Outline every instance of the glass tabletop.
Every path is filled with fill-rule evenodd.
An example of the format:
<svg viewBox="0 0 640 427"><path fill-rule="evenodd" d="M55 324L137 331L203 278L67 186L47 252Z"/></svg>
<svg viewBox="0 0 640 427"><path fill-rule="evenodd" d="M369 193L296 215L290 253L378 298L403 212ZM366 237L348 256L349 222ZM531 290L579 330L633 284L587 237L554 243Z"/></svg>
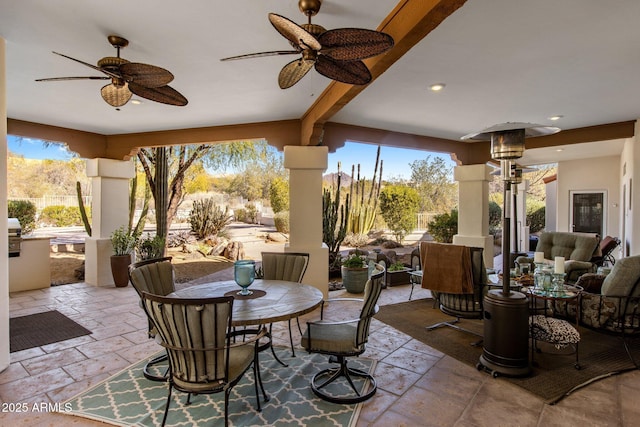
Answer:
<svg viewBox="0 0 640 427"><path fill-rule="evenodd" d="M522 292L528 293L536 297L552 299L569 299L576 298L582 290L582 288L578 286L568 285L562 285L559 289L554 287L549 289L540 288L532 287L522 287Z"/></svg>

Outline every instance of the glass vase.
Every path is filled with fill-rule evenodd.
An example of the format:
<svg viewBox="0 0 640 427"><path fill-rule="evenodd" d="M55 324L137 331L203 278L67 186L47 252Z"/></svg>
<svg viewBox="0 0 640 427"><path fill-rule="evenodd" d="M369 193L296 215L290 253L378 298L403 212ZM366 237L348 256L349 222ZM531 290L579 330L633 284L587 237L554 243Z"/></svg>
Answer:
<svg viewBox="0 0 640 427"><path fill-rule="evenodd" d="M241 287L241 291L236 294L243 296L251 295L253 292L248 290L248 287L252 284L255 279L255 260L239 260L234 262L234 279L237 284Z"/></svg>

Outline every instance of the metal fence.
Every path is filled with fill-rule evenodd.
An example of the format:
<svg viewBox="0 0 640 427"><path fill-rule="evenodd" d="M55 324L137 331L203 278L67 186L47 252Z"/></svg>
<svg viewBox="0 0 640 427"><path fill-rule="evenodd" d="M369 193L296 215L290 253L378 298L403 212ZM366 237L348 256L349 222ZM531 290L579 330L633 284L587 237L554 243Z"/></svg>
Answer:
<svg viewBox="0 0 640 427"><path fill-rule="evenodd" d="M433 219L437 214L438 213L428 212L417 213L417 222L416 231L424 231L428 230L428 225Z"/></svg>
<svg viewBox="0 0 640 427"><path fill-rule="evenodd" d="M41 210L48 206L78 206L78 200L77 195L48 195L38 198L8 198L9 201L18 201L22 200L31 202L35 205L37 210ZM91 196L83 196L83 201L85 206L90 206L92 198Z"/></svg>

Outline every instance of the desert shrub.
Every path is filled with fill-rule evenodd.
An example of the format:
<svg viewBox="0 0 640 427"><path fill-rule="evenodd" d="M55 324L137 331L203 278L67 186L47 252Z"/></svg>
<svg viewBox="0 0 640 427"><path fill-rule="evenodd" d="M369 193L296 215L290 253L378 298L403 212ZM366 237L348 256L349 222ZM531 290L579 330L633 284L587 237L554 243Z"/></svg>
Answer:
<svg viewBox="0 0 640 427"><path fill-rule="evenodd" d="M52 205L44 208L40 213L39 220L43 225L58 227L65 227L82 225L82 220L79 208L76 206L72 206Z"/></svg>
<svg viewBox="0 0 640 427"><path fill-rule="evenodd" d="M502 224L502 209L499 204L494 201L489 201L489 226L490 234L495 234L495 230L500 229Z"/></svg>
<svg viewBox="0 0 640 427"><path fill-rule="evenodd" d="M258 215L258 211L256 206L252 203L249 203L245 205L246 214L247 212L246 222L253 224L257 223Z"/></svg>
<svg viewBox="0 0 640 427"><path fill-rule="evenodd" d="M193 242L195 239L190 231L183 230L179 231L173 232L167 236L167 247L173 248L180 247L189 243Z"/></svg>
<svg viewBox="0 0 640 427"><path fill-rule="evenodd" d="M275 178L271 183L269 189L269 198L271 206L273 210L274 214L280 212L289 210L289 189L287 181L281 178Z"/></svg>
<svg viewBox="0 0 640 427"><path fill-rule="evenodd" d="M447 213L436 215L430 223L429 221L428 228L429 232L436 242L445 243L452 243L454 234L457 234L458 226L458 213L457 209L453 209L450 213Z"/></svg>
<svg viewBox="0 0 640 427"><path fill-rule="evenodd" d="M23 200L8 200L8 218L17 218L21 226L23 234L27 234L35 229L36 207L32 202Z"/></svg>
<svg viewBox="0 0 640 427"><path fill-rule="evenodd" d="M290 232L289 215L289 211L280 211L274 215L274 224L277 231L283 233L287 234Z"/></svg>
<svg viewBox="0 0 640 427"><path fill-rule="evenodd" d="M528 205L526 215L530 233L536 233L544 230L545 226L545 212L546 212L544 204L539 204L532 206Z"/></svg>
<svg viewBox="0 0 640 427"><path fill-rule="evenodd" d="M392 232L398 243L402 243L405 236L413 231L416 226L416 220L419 207L419 195L416 189L403 185L390 185L383 188L380 194L380 211L388 227Z"/></svg>
<svg viewBox="0 0 640 427"><path fill-rule="evenodd" d="M246 222L247 214L246 210L243 208L237 208L239 209L234 209L234 216L236 221L241 222Z"/></svg>
<svg viewBox="0 0 640 427"><path fill-rule="evenodd" d="M189 215L189 219L191 226L191 230L195 233L198 238L202 238L213 235L216 235L231 223L232 219L227 208L223 209L215 204L213 198L198 201L194 201L192 210Z"/></svg>
<svg viewBox="0 0 640 427"><path fill-rule="evenodd" d="M364 234L356 233L352 233L347 233L343 242L344 245L359 248L367 245L369 241L368 236Z"/></svg>

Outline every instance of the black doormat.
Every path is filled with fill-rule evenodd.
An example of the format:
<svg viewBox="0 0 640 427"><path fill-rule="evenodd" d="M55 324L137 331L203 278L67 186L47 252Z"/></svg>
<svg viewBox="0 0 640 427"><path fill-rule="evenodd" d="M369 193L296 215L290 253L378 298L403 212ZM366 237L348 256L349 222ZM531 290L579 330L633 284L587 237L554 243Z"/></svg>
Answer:
<svg viewBox="0 0 640 427"><path fill-rule="evenodd" d="M579 346L579 358L582 369L578 370L574 368L575 356L569 349L557 350L552 346L545 346L542 353L535 353L536 366L532 367L531 375L521 378L503 377L509 381L538 396L547 403L553 404L572 392L597 380L635 368L624 350L622 338L580 327L581 340ZM375 318L448 355L475 368L483 351L482 346L471 346L479 339L475 335L448 327L442 327L429 331L425 327L439 322L454 320L433 306L433 299L422 299L381 307ZM483 320L461 319L457 325L468 330L482 335L484 331ZM632 354L636 361L640 361L640 339L636 338L629 340Z"/></svg>
<svg viewBox="0 0 640 427"><path fill-rule="evenodd" d="M10 353L54 343L81 336L91 334L91 332L74 321L59 312L54 310L46 312L12 318L10 318Z"/></svg>

